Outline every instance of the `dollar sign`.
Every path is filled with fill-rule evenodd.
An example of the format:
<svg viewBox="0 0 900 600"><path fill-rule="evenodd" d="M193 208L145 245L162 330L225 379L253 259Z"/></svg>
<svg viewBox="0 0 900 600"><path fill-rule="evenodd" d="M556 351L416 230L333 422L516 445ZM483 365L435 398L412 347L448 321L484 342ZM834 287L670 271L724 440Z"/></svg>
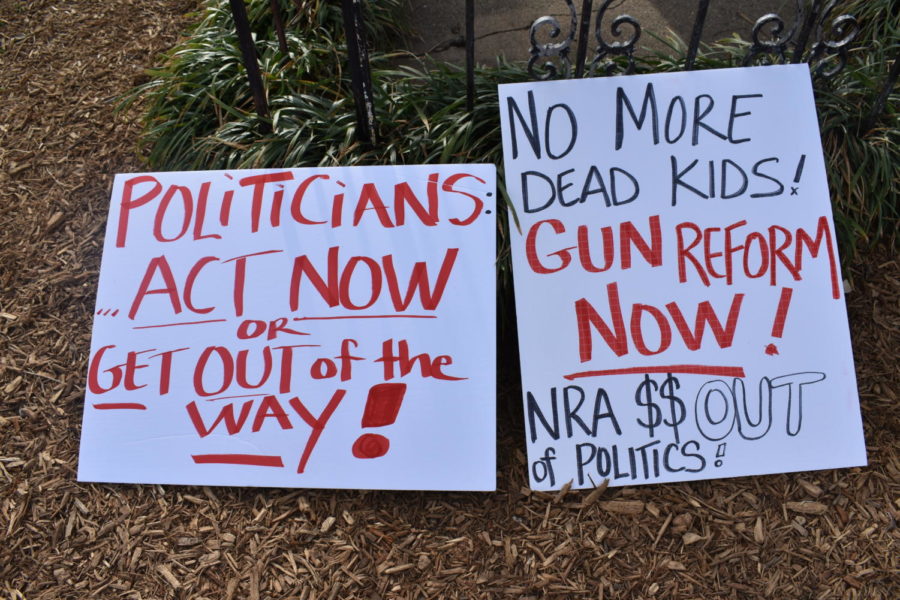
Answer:
<svg viewBox="0 0 900 600"><path fill-rule="evenodd" d="M665 399L669 399L669 413L671 420L664 420L663 423L673 429L675 442L680 443L678 427L686 418L686 411L684 403L680 398L674 395L675 391L680 388L680 381L670 373L660 387L660 396Z"/></svg>
<svg viewBox="0 0 900 600"><path fill-rule="evenodd" d="M662 411L658 405L652 400L652 392L658 389L658 385L649 375L645 375L644 380L638 387L635 394L635 401L638 406L647 406L647 422L645 423L639 417L637 420L638 425L647 428L650 438L654 437L654 429L660 425L662 421Z"/></svg>

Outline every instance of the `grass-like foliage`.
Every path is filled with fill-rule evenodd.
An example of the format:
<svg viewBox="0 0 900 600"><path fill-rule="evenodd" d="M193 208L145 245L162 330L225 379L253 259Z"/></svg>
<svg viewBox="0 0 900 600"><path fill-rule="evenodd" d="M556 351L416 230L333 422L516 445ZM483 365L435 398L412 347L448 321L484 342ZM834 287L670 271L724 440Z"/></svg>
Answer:
<svg viewBox="0 0 900 600"><path fill-rule="evenodd" d="M452 65L396 67L389 50L403 31L397 20L403 0L367 2L369 32L379 140L373 147L355 141L355 111L345 64L346 52L339 3L311 0L282 0L289 23L289 55L279 53L266 0L251 0L248 5L271 113L271 133L263 134L253 107L227 1L208 0L203 18L187 40L167 54L163 66L150 72L150 80L132 93L126 102L142 101L145 108L144 133L150 167L161 170L467 162L502 164L497 84L529 79L522 65L501 64L475 71L476 101L472 115L465 108L465 72ZM891 0L848 0L832 14L855 13L863 26L846 68L833 79L816 78L817 102L838 230L845 257L880 241L897 246L900 220L896 189L900 189L900 142L898 138L896 89L889 97L886 109L869 122L869 109L884 84L891 57L898 56L898 10ZM734 39L704 49L696 68L740 66L748 43ZM638 72L683 70L685 46L675 39L667 53L642 58ZM507 244L501 242L500 273L501 300L509 291Z"/></svg>
<svg viewBox="0 0 900 600"><path fill-rule="evenodd" d="M895 251L900 245L900 104L900 91L895 83L889 94L884 109L876 114L870 114L874 99L883 90L892 61L900 60L900 4L892 0L849 0L838 6L842 13L856 15L861 28L847 68L831 81L819 88L817 98L824 150L829 169L830 184L838 230L844 242L844 247L851 252L884 241Z"/></svg>
<svg viewBox="0 0 900 600"><path fill-rule="evenodd" d="M323 0L279 0L286 25L289 52L286 57L279 50L268 0L252 0L246 4L276 133L275 138L259 138L260 123L254 109L228 0L207 0L198 24L184 41L165 55L162 66L148 72L149 80L126 97L121 106L127 107L140 100L145 108L143 124L150 165L160 170L222 168L242 166L280 166L290 161L297 165L310 163L301 160L306 139L313 130L318 135L339 135L334 141L339 145L353 138L352 131L347 131L348 120L344 118L322 130L323 122L313 121L300 131L285 132L304 114L323 116L353 108L343 72L346 57L340 3ZM395 44L407 32L398 19L404 0L381 0L365 4L367 35L383 44ZM290 138L290 157L277 155L284 147L263 148L285 137Z"/></svg>

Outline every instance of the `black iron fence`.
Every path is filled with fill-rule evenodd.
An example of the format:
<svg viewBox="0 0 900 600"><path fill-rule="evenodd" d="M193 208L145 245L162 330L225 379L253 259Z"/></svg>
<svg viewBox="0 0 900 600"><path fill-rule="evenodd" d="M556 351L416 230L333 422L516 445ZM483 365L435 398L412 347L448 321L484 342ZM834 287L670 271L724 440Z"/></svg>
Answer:
<svg viewBox="0 0 900 600"><path fill-rule="evenodd" d="M530 75L538 80L559 76L568 77L573 70L570 55L577 34L577 48L574 66L574 77L594 75L601 70L606 74L613 74L618 64L612 60L617 55L626 57L625 74L634 71L634 55L642 30L639 21L627 14L610 17L609 11L616 0L598 2L594 13L595 0L582 0L580 15L573 0L564 0L570 16L570 24L566 35L560 42L537 42L539 30L547 30L550 38L558 38L563 30L560 23L555 17L541 17L531 26L531 59L528 66ZM852 15L832 16L838 0L805 2L796 0L796 12L792 21L787 21L778 14L766 14L756 21L751 33L752 43L744 59L745 66L764 55L771 55L778 63L814 62L817 73L832 77L846 65L847 50L860 30L856 20ZM684 67L693 70L711 0L698 0ZM591 61L586 64L592 21L595 15L593 38L596 45ZM837 62L826 69L829 57L837 57ZM814 42L809 43L814 32Z"/></svg>
<svg viewBox="0 0 900 600"><path fill-rule="evenodd" d="M527 68L533 79L544 79L593 76L599 74L632 73L635 68L635 54L642 31L641 23L629 14L609 15L617 0L580 0L580 10L575 0L562 0L568 15L567 28L554 16L544 16L535 20L530 28L530 57ZM859 25L855 16L834 14L840 0L795 0L793 14L788 18L772 13L761 16L752 27L749 46L743 60L745 66L761 62L774 63L809 63L817 76L829 78L839 73L847 64L847 53L859 32ZM352 89L356 109L358 138L366 144L376 144L375 110L361 0L341 0ZM268 110L256 52L243 0L229 0L256 112L266 118ZM475 0L465 0L465 27L467 106L470 112L474 105L475 37L474 32ZM684 64L684 70L692 70L695 66L711 0L698 0ZM865 126L870 127L885 108L889 94L896 84L900 73L900 56L894 56L882 88L869 110ZM286 54L288 49L279 0L269 0L280 50ZM293 0L298 10L303 10L300 0Z"/></svg>

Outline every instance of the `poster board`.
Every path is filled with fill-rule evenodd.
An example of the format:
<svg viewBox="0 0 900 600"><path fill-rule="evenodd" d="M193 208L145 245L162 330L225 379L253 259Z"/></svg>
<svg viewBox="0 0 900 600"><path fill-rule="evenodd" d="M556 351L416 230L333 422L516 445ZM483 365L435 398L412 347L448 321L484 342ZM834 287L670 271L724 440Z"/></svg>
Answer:
<svg viewBox="0 0 900 600"><path fill-rule="evenodd" d="M80 481L259 486L389 489L493 490L495 486L495 169L493 165L435 165L125 174L115 177L103 253L88 371L78 476Z"/></svg>
<svg viewBox="0 0 900 600"><path fill-rule="evenodd" d="M866 457L835 236L808 65L792 65L500 85L500 99L506 184L520 229L511 234L530 483L534 489L585 488L609 479L611 485L642 484L864 465Z"/></svg>

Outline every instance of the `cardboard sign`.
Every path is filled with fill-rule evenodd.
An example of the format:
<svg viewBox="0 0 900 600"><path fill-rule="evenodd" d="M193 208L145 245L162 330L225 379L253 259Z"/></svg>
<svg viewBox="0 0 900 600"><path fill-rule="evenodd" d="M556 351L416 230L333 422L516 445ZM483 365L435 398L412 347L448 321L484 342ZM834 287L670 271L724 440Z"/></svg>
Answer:
<svg viewBox="0 0 900 600"><path fill-rule="evenodd" d="M79 467L81 481L382 489L494 490L495 482L495 169L493 165L439 165L136 174L116 176L101 267L89 368Z"/></svg>
<svg viewBox="0 0 900 600"><path fill-rule="evenodd" d="M506 183L521 229L511 234L530 478L535 489L557 489L571 480L576 488L590 487L608 478L613 486L865 465L866 458L835 237L808 66L800 65L504 85L500 87Z"/></svg>

